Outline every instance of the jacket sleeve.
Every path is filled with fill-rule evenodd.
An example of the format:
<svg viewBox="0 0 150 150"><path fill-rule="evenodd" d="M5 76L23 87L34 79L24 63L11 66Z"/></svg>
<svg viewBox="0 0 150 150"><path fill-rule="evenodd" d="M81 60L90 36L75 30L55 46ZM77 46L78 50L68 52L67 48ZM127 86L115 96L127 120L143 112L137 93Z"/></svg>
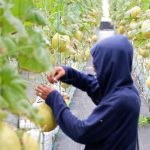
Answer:
<svg viewBox="0 0 150 150"><path fill-rule="evenodd" d="M111 104L98 105L94 110L90 116L85 120L80 120L71 113L68 107L66 107L66 105L62 97L57 91L54 91L50 94L49 94L46 100L46 102L52 109L57 122L60 127L66 135L67 135L75 141L84 144L93 144L99 141L103 140L110 135L116 126L117 123L116 118L116 112L113 108ZM112 125L113 123L113 127Z"/></svg>
<svg viewBox="0 0 150 150"><path fill-rule="evenodd" d="M63 66L65 67L63 67L66 73L66 75L59 80L65 83L70 84L82 90L83 91L87 92L87 93L91 98L95 104L98 104L99 102L99 100L101 96L101 92L99 84L96 77L94 75L82 73L70 67Z"/></svg>

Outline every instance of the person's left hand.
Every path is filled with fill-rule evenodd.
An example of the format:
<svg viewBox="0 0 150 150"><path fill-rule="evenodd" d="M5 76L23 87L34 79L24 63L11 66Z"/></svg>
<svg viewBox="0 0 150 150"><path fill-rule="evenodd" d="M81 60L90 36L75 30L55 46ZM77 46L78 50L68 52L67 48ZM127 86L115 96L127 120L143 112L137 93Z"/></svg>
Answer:
<svg viewBox="0 0 150 150"><path fill-rule="evenodd" d="M42 99L46 100L47 96L52 92L54 91L54 88L48 86L43 84L42 84L38 86L37 86L35 90L36 90L36 95L41 97Z"/></svg>

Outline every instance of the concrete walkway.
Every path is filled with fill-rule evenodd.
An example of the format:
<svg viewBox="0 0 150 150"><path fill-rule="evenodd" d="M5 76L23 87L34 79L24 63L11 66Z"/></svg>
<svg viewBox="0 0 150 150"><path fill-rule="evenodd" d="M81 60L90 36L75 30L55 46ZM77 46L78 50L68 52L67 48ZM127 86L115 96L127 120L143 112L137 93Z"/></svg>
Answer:
<svg viewBox="0 0 150 150"><path fill-rule="evenodd" d="M150 139L149 141L150 135L150 125L149 125L142 127L143 126L139 126L139 146L140 150L150 150ZM142 94L141 90L139 88L140 84L139 86L136 82L138 80L134 79L135 81L136 86L139 91L141 98L141 111L140 115L147 116L145 117L150 116L149 107L143 95Z"/></svg>

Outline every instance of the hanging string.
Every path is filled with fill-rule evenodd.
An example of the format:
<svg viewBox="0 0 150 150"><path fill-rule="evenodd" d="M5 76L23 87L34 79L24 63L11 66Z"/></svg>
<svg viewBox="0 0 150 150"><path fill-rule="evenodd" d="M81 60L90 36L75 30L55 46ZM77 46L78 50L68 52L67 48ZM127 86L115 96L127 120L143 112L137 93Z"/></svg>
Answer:
<svg viewBox="0 0 150 150"><path fill-rule="evenodd" d="M61 20L61 14L60 16L61 8L61 4L62 4L61 0L58 0L57 3L57 7L56 12L57 10L56 19L57 24L56 28L59 29ZM62 60L62 56L60 48L60 43L61 45L60 40L61 40L59 36L58 37L58 43L57 52L57 56L58 60L57 61L58 65L61 65L62 61L61 58ZM59 91L61 91L61 83L59 83Z"/></svg>

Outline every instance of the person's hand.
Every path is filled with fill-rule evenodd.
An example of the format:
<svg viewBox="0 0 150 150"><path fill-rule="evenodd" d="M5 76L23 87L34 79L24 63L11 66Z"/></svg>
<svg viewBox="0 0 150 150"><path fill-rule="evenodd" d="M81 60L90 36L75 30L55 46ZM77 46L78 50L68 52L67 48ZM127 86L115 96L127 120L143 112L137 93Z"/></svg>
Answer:
<svg viewBox="0 0 150 150"><path fill-rule="evenodd" d="M53 84L57 82L59 79L65 75L65 69L64 71L63 67L55 67L54 72L52 74L48 75L47 76L48 81Z"/></svg>
<svg viewBox="0 0 150 150"><path fill-rule="evenodd" d="M45 100L46 100L47 96L52 92L54 91L54 88L50 87L46 85L40 84L42 85L37 86L35 90L36 90L36 95L40 97Z"/></svg>

